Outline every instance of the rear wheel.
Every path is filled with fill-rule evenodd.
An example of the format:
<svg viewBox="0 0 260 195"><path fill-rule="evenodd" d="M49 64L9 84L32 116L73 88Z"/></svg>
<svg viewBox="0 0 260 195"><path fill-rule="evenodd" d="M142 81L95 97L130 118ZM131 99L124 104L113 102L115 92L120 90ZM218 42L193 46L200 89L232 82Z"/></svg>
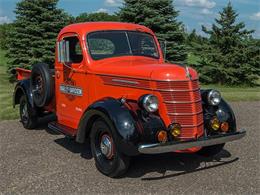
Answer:
<svg viewBox="0 0 260 195"><path fill-rule="evenodd" d="M202 156L209 157L217 155L223 148L225 144L217 144L219 145L208 146L204 147L196 153Z"/></svg>
<svg viewBox="0 0 260 195"><path fill-rule="evenodd" d="M37 125L38 118L36 113L28 102L26 97L24 94L20 99L20 118L22 125L23 123L24 128L28 129L32 129L36 127Z"/></svg>
<svg viewBox="0 0 260 195"><path fill-rule="evenodd" d="M91 132L90 138L92 155L93 155L97 169L102 173L110 177L118 177L124 174L127 170L129 166L129 157L126 156L122 154L118 151L116 146L114 142L113 134L110 126L102 119L99 119L94 122Z"/></svg>

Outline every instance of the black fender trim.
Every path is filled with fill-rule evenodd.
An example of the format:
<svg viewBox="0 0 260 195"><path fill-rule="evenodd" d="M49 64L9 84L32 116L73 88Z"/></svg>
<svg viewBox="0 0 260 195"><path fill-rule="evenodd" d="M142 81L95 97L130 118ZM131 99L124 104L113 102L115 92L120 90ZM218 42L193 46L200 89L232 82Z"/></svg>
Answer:
<svg viewBox="0 0 260 195"><path fill-rule="evenodd" d="M207 93L212 89L207 89L205 90L201 90L201 95L203 103L204 120L205 120L205 116L208 112L209 113L212 115L216 115L216 112L219 110L224 111L222 112L226 114L222 114L224 115L219 114L218 117L221 121L226 121L228 122L230 126L230 130L233 132L235 132L237 130L236 125L236 120L235 115L231 107L224 99L225 98L221 98L221 102L216 106L212 106L207 103Z"/></svg>
<svg viewBox="0 0 260 195"><path fill-rule="evenodd" d="M20 103L20 99L22 95L26 95L26 97L31 106L34 107L32 95L32 93L30 89L30 79L28 79L24 80L18 81L15 87L13 95L13 107L15 107L15 105Z"/></svg>
<svg viewBox="0 0 260 195"><path fill-rule="evenodd" d="M113 133L114 135L115 143L120 151L124 154L128 156L135 156L140 154L138 150L138 145L141 143L156 143L155 136L158 130L166 129L164 123L160 117L151 114L144 120L140 113L133 112L124 104L122 104L119 100L112 98L106 98L92 104L87 110L82 117L80 121L76 138L76 141L80 143L84 143L88 137L90 133L93 122L99 117L101 117L106 121L108 125L112 126Z"/></svg>
<svg viewBox="0 0 260 195"><path fill-rule="evenodd" d="M92 124L96 118L101 117L107 122L107 124L113 127L112 130L114 135L115 143L120 151L124 154L130 156L139 155L138 148L138 144L140 137L139 131L137 127L137 123L128 109L123 105L122 105L120 101L112 98L107 98L94 103L90 106L84 114L80 122L76 138L76 141L80 143L84 143L90 132Z"/></svg>

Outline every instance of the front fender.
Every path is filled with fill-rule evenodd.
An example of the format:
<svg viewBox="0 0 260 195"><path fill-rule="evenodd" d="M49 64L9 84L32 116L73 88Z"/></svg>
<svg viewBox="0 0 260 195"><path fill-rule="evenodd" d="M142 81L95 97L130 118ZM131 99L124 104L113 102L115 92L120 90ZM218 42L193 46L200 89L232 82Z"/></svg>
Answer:
<svg viewBox="0 0 260 195"><path fill-rule="evenodd" d="M236 120L235 115L231 107L224 99L225 98L221 98L221 102L216 106L212 106L207 103L207 99L206 97L207 93L212 89L209 89L205 90L201 90L202 102L203 106L204 118L205 119L207 114L209 113L212 116L216 116L216 114L219 120L220 118L220 121L226 121L229 123L230 129L233 132L237 130L236 127Z"/></svg>
<svg viewBox="0 0 260 195"><path fill-rule="evenodd" d="M80 143L84 143L86 138L88 137L91 130L92 125L98 117L102 117L108 124L112 126L115 142L119 150L124 154L130 156L134 156L139 154L138 147L139 143L143 143L148 142L155 141L154 138L158 130L166 129L165 128L164 124L160 118L152 115L149 118L149 120L142 120L142 117L138 116L134 112L130 110L123 104L118 100L111 98L107 98L96 102L90 106L84 114L80 122L76 138L76 141Z"/></svg>
<svg viewBox="0 0 260 195"><path fill-rule="evenodd" d="M76 139L77 142L83 143L90 132L92 124L97 117L101 117L108 123L106 124L112 125L113 128L111 128L114 132L113 131L115 142L121 152L128 155L137 155L138 153L137 144L139 140L139 134L136 122L128 109L117 100L110 98L106 98L108 99L101 100L91 105L87 110L83 116L80 122Z"/></svg>
<svg viewBox="0 0 260 195"><path fill-rule="evenodd" d="M33 107L34 104L33 103L32 93L30 89L30 79L25 79L27 80L22 80L18 81L15 87L13 95L13 107L15 107L15 105L20 103L20 98L23 96L21 95L26 95L28 101L31 106Z"/></svg>

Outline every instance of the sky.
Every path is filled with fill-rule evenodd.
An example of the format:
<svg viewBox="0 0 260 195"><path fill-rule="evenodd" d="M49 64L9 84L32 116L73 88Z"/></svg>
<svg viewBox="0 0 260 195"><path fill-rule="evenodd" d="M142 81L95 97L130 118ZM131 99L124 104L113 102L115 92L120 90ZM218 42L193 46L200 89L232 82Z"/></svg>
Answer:
<svg viewBox="0 0 260 195"><path fill-rule="evenodd" d="M174 0L175 9L179 11L178 20L183 22L188 32L192 31L192 29L196 29L197 32L202 35L206 35L201 31L201 24L209 28L214 22L214 18L218 17L218 12L221 11L224 6L226 6L229 0ZM107 12L111 14L119 10L122 5L122 0L59 0L58 7L63 9L75 17L81 13L86 12L92 13L95 12ZM246 28L255 30L253 37L260 38L260 0L230 0L234 8L239 14L238 21L242 21L246 23ZM15 15L13 11L15 9L16 3L20 0L0 0L0 24L5 23L9 23L15 19Z"/></svg>

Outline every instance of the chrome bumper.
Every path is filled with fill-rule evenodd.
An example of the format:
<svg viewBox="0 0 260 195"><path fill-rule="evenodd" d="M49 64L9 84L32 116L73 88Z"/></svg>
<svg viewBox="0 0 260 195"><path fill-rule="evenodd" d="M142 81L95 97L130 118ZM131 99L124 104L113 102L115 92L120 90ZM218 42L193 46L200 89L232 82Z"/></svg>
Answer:
<svg viewBox="0 0 260 195"><path fill-rule="evenodd" d="M177 141L175 142L163 143L147 144L139 145L138 150L140 153L147 154L154 154L171 152L179 150L182 150L194 147L199 147L208 146L225 143L228 142L240 139L246 135L246 131L244 130L240 130L242 131L227 134L207 137L203 137L195 140L183 141Z"/></svg>

